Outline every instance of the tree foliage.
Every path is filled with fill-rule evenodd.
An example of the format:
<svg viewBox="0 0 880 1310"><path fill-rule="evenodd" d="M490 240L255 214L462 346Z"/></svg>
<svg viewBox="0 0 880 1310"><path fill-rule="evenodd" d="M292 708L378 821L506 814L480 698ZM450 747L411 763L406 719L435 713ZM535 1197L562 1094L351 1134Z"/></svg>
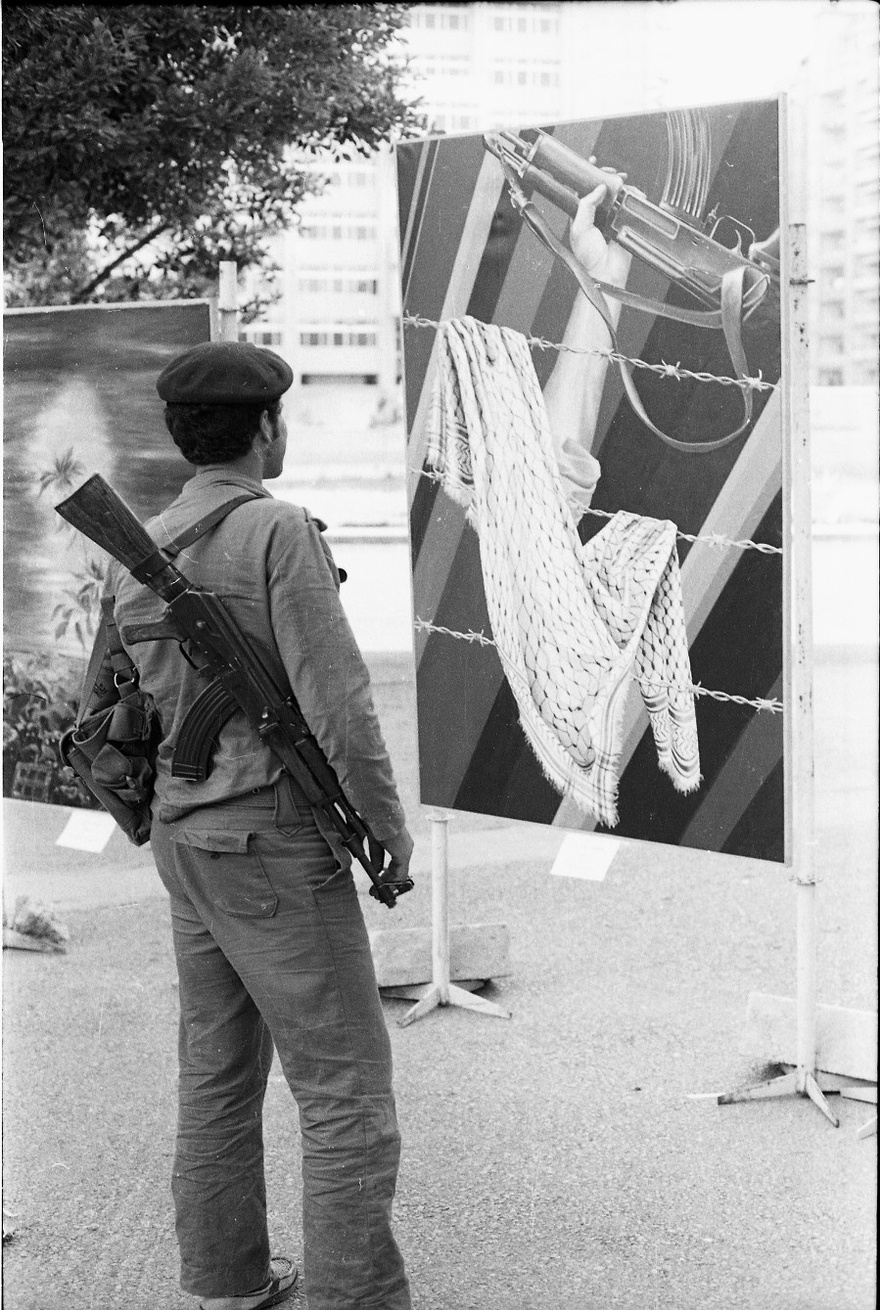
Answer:
<svg viewBox="0 0 880 1310"><path fill-rule="evenodd" d="M406 63L393 47L408 6L402 4L231 6L172 5L4 5L3 56L5 262L9 304L37 304L201 294L222 259L235 259L241 269L266 259L266 239L293 221L299 200L317 185L307 159L328 148L367 153L389 136L421 126L417 112L399 92Z"/></svg>

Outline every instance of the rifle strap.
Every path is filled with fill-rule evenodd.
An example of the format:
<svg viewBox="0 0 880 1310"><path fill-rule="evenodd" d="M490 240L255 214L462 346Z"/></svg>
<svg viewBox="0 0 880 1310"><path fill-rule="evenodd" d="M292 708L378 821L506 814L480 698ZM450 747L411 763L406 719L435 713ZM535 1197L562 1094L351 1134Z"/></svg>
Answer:
<svg viewBox="0 0 880 1310"><path fill-rule="evenodd" d="M648 416L634 383L631 364L619 356L616 330L601 292L612 295L633 307L704 327L722 328L737 378L741 380L748 376L748 365L741 338L745 291L745 267L731 270L722 277L720 311L690 311L648 300L592 278L551 231L531 201L527 199L511 171L507 178L514 206L523 216L534 233L572 272L582 292L602 319L608 331L627 397L640 420L667 445L684 453L709 453L730 444L746 430L751 422L753 402L751 389L741 388L743 419L737 428L723 437L712 441L685 442L672 437L658 428Z"/></svg>
<svg viewBox="0 0 880 1310"><path fill-rule="evenodd" d="M183 550L187 548L220 523L233 509L250 500L260 498L256 492L244 492L217 507L161 548L163 552L173 559Z"/></svg>
<svg viewBox="0 0 880 1310"><path fill-rule="evenodd" d="M137 691L138 683L138 671L121 642L114 614L115 596L109 595L101 598L102 618L83 680L75 726L77 730L86 716L108 660L112 669L114 685L120 699ZM215 526L241 503L258 498L257 493L244 492L217 507L161 548L163 552L173 558Z"/></svg>

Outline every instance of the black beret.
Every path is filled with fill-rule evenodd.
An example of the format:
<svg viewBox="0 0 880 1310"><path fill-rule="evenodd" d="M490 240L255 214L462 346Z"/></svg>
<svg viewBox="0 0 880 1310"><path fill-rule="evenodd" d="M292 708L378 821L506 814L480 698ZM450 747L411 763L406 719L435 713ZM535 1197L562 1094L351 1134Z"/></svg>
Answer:
<svg viewBox="0 0 880 1310"><path fill-rule="evenodd" d="M272 351L243 342L211 342L198 345L173 358L158 375L156 386L160 397L168 403L201 404L272 404L292 385L293 373L287 363Z"/></svg>

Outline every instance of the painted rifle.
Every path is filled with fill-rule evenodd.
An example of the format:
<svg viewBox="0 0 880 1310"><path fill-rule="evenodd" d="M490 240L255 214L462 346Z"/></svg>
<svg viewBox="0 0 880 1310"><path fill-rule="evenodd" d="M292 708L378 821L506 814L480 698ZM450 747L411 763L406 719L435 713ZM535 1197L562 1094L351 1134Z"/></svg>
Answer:
<svg viewBox="0 0 880 1310"><path fill-rule="evenodd" d="M745 225L726 216L710 215L705 226L697 223L689 212L669 204L656 204L625 180L625 174L599 167L542 130L531 143L507 131L486 136L486 147L513 170L521 182L547 198L574 219L580 199L602 184L607 192L597 209L597 223L605 235L667 277L710 309L720 310L722 281L726 273L742 268L751 275L743 300L744 319L779 285L779 229L761 243ZM732 223L736 231L734 246L727 246L715 238L723 223ZM753 239L744 252L742 238L747 230Z"/></svg>
<svg viewBox="0 0 880 1310"><path fill-rule="evenodd" d="M749 430L753 411L752 387L765 385L760 377L752 380L741 335L743 326L761 305L779 311L779 231L762 242L740 221L712 214L702 219L709 184L711 147L708 123L699 115L684 111L668 115L669 169L662 202L655 205L641 190L627 184L625 174L600 167L540 129L530 141L506 130L483 135L484 147L500 162L512 205L543 244L568 267L588 301L605 324L626 395L644 425L670 447L688 454L711 453L731 443ZM649 418L632 377L632 362L618 352L616 327L600 292L640 311L723 333L736 379L741 384L742 420L733 430L716 439L685 441L668 435ZM549 226L523 188L545 197L571 218L576 217L580 200L601 185L606 189L596 209L596 225L603 234L696 298L700 309L661 302L591 276ZM723 222L732 223L737 233L732 248L715 239ZM745 254L742 248L742 235L748 230L752 239Z"/></svg>

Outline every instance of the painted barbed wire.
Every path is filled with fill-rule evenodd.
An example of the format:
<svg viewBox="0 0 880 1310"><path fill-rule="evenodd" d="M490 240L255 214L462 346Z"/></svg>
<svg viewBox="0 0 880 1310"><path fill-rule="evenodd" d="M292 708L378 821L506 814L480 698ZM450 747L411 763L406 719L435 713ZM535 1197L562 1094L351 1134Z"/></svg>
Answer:
<svg viewBox="0 0 880 1310"><path fill-rule="evenodd" d="M689 379L699 382L738 387L745 390L775 390L778 385L764 380L759 370L757 377L734 378L703 371L695 371L682 367L680 363L672 364L666 362L652 363L625 355L620 352L597 348L574 346L552 342L543 338L526 336L527 343L536 349L561 351L567 353L597 356L619 363L625 363L635 368L651 371L661 376L681 380ZM403 326L440 329L447 320L434 320L418 315L403 315Z"/></svg>
<svg viewBox="0 0 880 1310"><path fill-rule="evenodd" d="M762 553L783 555L783 548L768 543L758 542L749 539L735 540L718 533L703 535L688 534L677 530L677 538L691 542L709 545L715 547L735 548L743 550L755 550ZM420 469L409 465L409 471L417 476L424 477L437 482L443 482L443 475L427 469ZM589 508L583 512L589 515L610 519L614 517L615 512Z"/></svg>
<svg viewBox="0 0 880 1310"><path fill-rule="evenodd" d="M776 699L759 697L750 698L737 694L706 688L699 683L678 684L669 682L645 681L638 680L643 688L649 692L664 689L687 691L696 696L708 697L720 702L726 702L754 708L760 712L783 713L784 709L783 703ZM438 634L484 646L496 646L494 640L481 631L460 632L418 617L414 621L414 630Z"/></svg>

